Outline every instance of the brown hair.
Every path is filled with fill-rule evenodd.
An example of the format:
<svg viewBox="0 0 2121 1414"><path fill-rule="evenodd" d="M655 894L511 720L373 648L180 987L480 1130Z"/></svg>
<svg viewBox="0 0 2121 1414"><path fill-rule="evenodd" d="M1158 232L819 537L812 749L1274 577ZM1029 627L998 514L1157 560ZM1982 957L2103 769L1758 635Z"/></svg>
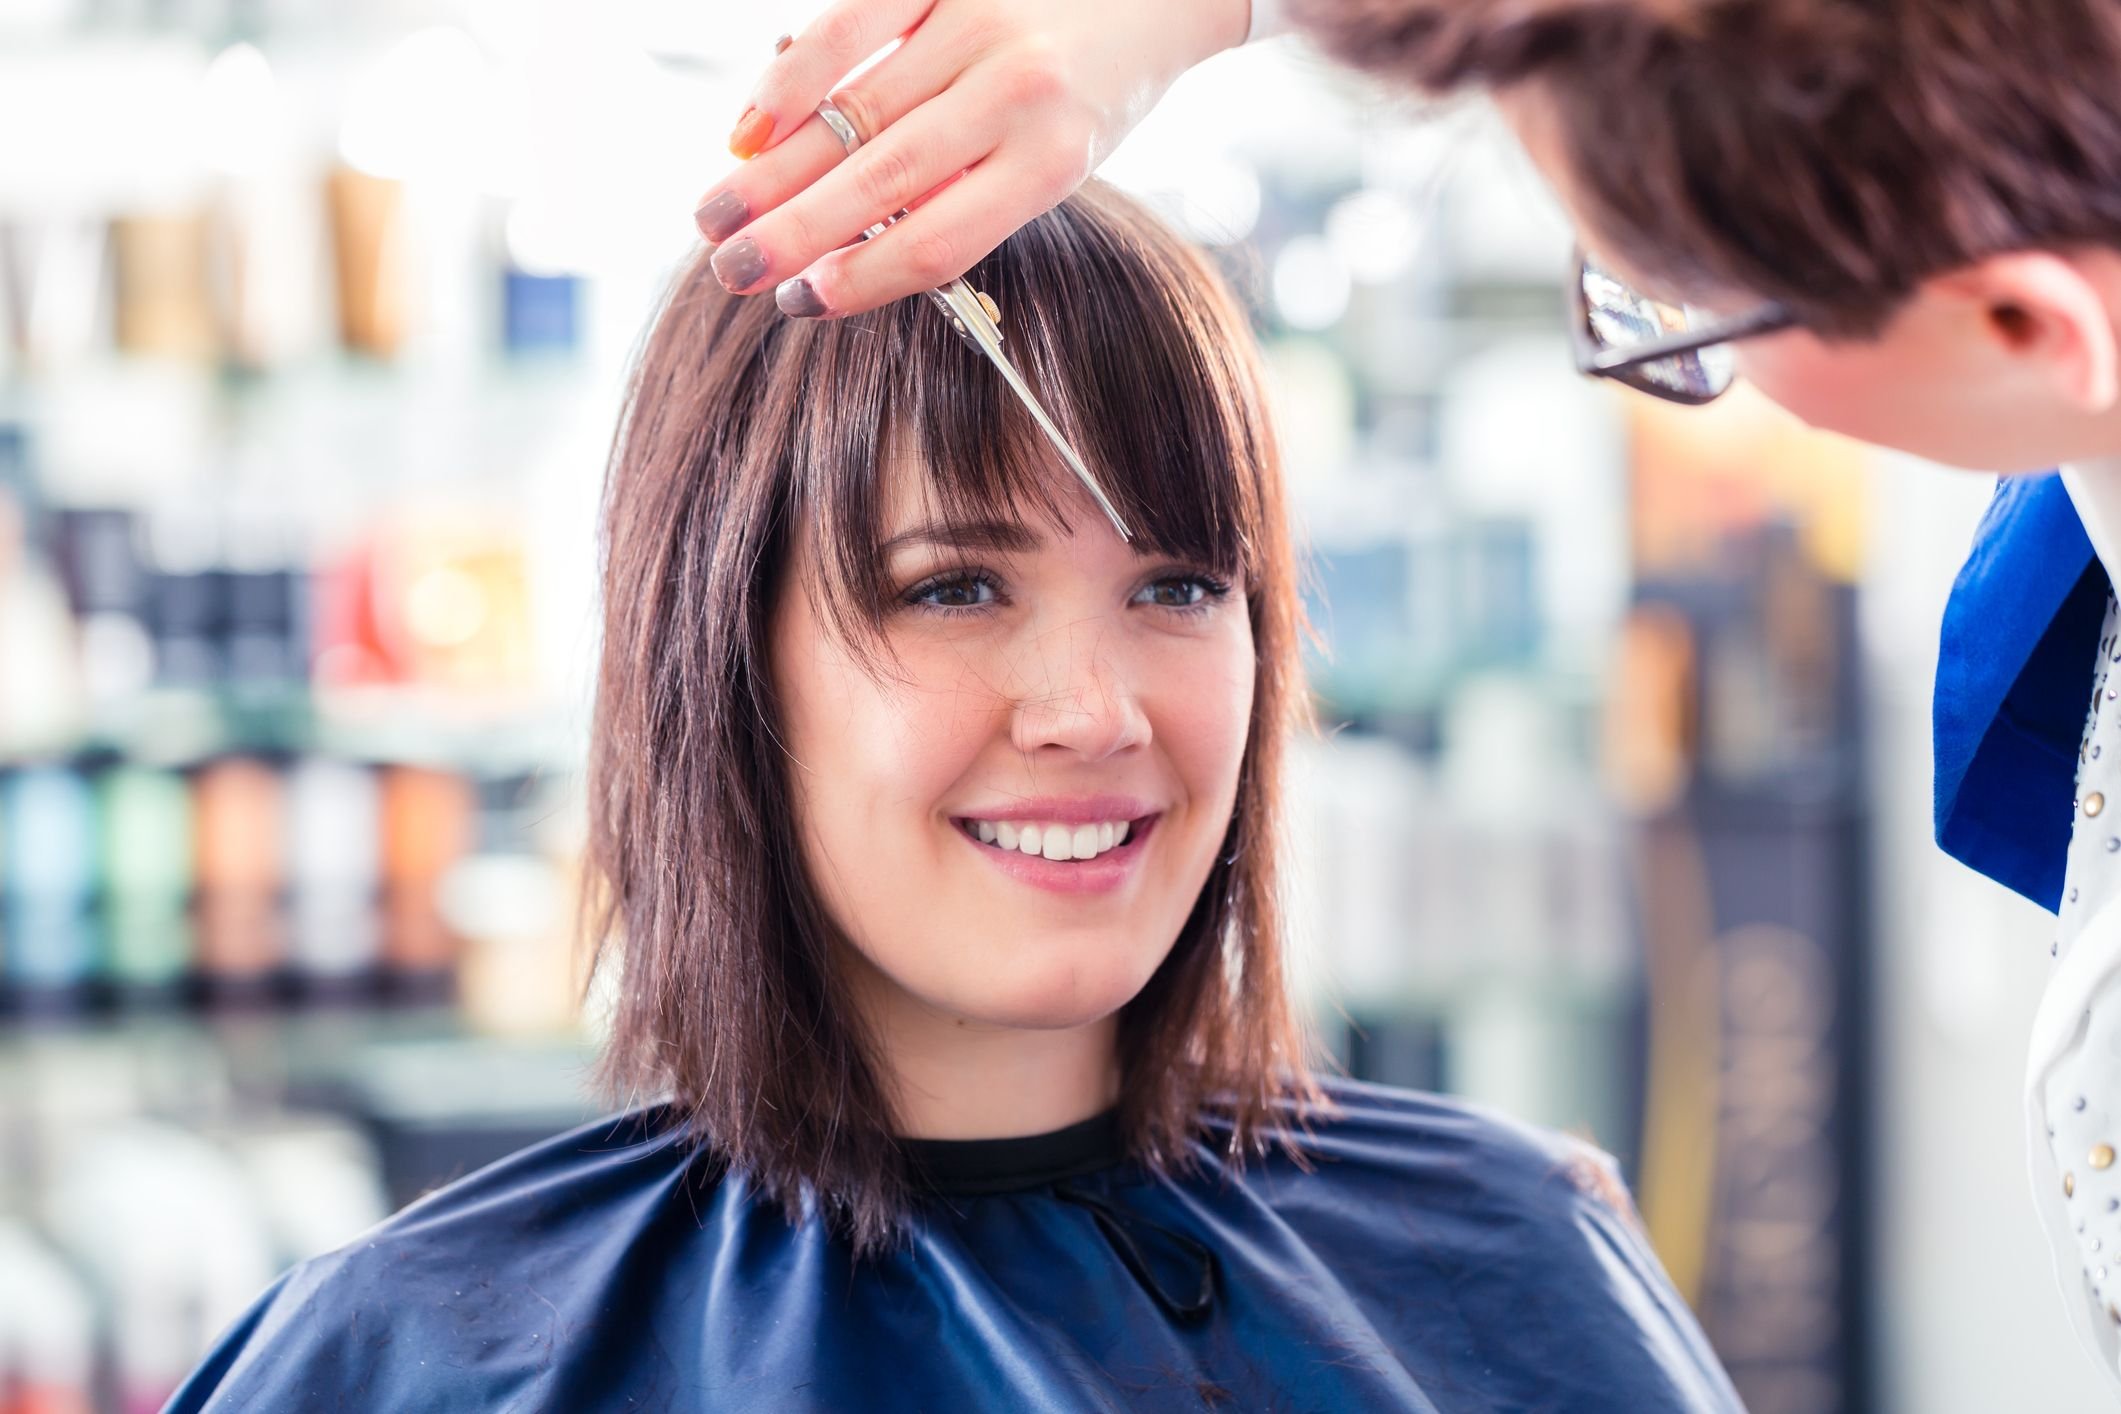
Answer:
<svg viewBox="0 0 2121 1414"><path fill-rule="evenodd" d="M880 454L887 446L916 453L945 519L1059 517L1051 452L1002 381L922 297L842 321L788 320L767 300L727 296L700 253L681 271L638 360L614 445L604 506L604 635L590 767L590 861L601 889L590 923L598 960L618 963L616 1009L603 1074L617 1092L667 1092L686 1126L796 1215L810 1194L869 1251L892 1234L912 1192L877 1066L833 962L838 936L801 865L768 654L770 613L786 582L797 526L815 529L823 602L850 645L881 647ZM1016 234L968 276L999 303L1008 349L1129 520L1141 551L1180 557L1245 583L1257 658L1256 692L1235 810L1220 854L1169 957L1121 1014L1122 1123L1134 1154L1157 1167L1181 1163L1207 1104L1230 1113L1245 1147L1263 1144L1288 1100L1315 1098L1283 976L1275 849L1282 742L1301 712L1298 599L1275 448L1250 331L1205 260L1131 201L1095 183Z"/></svg>
<svg viewBox="0 0 2121 1414"><path fill-rule="evenodd" d="M2121 110L2113 90L2121 65L2121 6L2110 0L1353 0L1296 0L1300 16L1329 52L1355 66L1439 93L1470 86L1525 90L1559 139L1572 188L1617 258L1695 298L1739 292L1774 299L1822 335L1871 335L1924 279L2011 250L2121 245Z"/></svg>

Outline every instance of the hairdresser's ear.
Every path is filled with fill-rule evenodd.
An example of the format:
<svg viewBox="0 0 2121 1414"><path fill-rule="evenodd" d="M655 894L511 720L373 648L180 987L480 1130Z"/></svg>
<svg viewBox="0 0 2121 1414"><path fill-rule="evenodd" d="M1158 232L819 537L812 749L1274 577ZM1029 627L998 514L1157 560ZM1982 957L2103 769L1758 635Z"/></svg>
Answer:
<svg viewBox="0 0 2121 1414"><path fill-rule="evenodd" d="M2051 252L2032 251L1997 255L1933 282L1933 289L1971 304L1986 336L2013 362L2047 382L2080 411L2096 414L2110 411L2121 399L2121 334L2117 334L2115 313L2098 281L2070 257Z"/></svg>

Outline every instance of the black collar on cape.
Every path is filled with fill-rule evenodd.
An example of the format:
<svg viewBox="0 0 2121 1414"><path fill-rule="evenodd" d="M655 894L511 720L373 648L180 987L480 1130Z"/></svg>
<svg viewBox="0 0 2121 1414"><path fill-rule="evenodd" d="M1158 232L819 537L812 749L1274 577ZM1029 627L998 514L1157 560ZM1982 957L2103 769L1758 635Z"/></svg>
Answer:
<svg viewBox="0 0 2121 1414"><path fill-rule="evenodd" d="M964 1140L907 1139L900 1142L924 1187L942 1196L979 1196L1045 1187L1116 1165L1127 1157L1116 1108L1070 1126L1043 1134L1011 1138Z"/></svg>

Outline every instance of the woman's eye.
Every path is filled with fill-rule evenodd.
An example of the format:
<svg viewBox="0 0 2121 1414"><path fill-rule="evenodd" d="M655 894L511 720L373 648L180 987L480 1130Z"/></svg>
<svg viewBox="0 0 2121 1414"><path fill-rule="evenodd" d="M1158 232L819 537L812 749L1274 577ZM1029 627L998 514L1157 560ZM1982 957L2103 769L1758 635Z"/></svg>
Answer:
<svg viewBox="0 0 2121 1414"><path fill-rule="evenodd" d="M941 609L964 609L980 607L998 598L994 583L984 575L960 574L934 578L919 585L907 595L908 602L923 607Z"/></svg>
<svg viewBox="0 0 2121 1414"><path fill-rule="evenodd" d="M965 571L939 575L920 582L904 594L902 601L910 607L933 612L961 612L986 608L1004 601L1000 583L985 571ZM1229 593L1229 585L1209 575L1198 573L1165 574L1136 592L1134 602L1181 613L1202 613Z"/></svg>
<svg viewBox="0 0 2121 1414"><path fill-rule="evenodd" d="M1159 579L1146 586L1142 592L1149 602L1159 607L1182 610L1203 608L1209 601L1222 599L1228 592L1228 585L1209 576L1198 574L1180 574Z"/></svg>

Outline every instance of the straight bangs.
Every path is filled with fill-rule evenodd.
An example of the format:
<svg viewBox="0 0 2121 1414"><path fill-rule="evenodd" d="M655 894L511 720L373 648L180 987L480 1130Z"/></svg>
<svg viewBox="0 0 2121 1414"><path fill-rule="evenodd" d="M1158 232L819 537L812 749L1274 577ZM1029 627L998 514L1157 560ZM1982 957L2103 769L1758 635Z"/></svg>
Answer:
<svg viewBox="0 0 2121 1414"><path fill-rule="evenodd" d="M1281 514L1272 437L1259 396L1260 375L1243 320L1199 255L1172 237L1100 209L1116 198L1088 188L1076 201L1094 217L1062 207L1024 227L966 277L1000 309L1005 350L1129 525L1136 553L1179 560L1254 589L1274 571L1264 551L1278 540L1265 521ZM883 560L885 478L897 463L915 475L931 522L946 526L1050 523L1071 530L1084 515L1109 528L1064 461L1000 374L929 299L915 298L816 330L802 356L806 398L789 410L791 524L817 527L819 558L833 619L856 643L875 641L888 597Z"/></svg>

